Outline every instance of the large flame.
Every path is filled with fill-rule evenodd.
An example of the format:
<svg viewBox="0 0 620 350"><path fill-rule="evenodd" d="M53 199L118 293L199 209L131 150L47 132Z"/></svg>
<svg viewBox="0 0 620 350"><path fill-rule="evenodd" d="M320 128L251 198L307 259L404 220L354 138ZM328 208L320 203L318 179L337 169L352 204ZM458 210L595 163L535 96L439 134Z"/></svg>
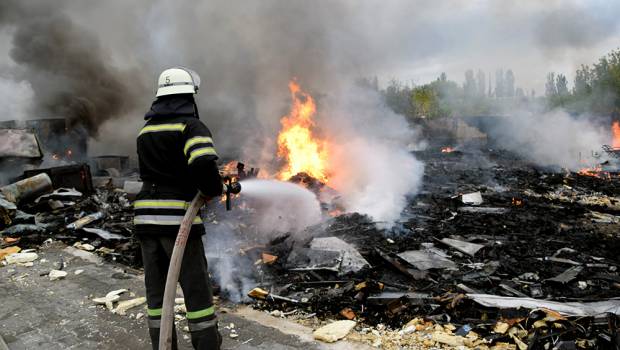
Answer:
<svg viewBox="0 0 620 350"><path fill-rule="evenodd" d="M286 160L286 165L278 172L278 177L282 180L286 180L302 171L324 183L328 182L327 170L327 142L318 138L314 135L312 130L314 126L313 118L316 112L316 106L312 97L307 93L302 91L297 81L293 80L289 82L289 88L292 100L292 104L291 109L288 115L282 117L281 122L282 128L278 136L278 156Z"/></svg>
<svg viewBox="0 0 620 350"><path fill-rule="evenodd" d="M612 124L612 133L613 137L612 142L612 147L615 148L620 148L620 122L616 121L615 120Z"/></svg>

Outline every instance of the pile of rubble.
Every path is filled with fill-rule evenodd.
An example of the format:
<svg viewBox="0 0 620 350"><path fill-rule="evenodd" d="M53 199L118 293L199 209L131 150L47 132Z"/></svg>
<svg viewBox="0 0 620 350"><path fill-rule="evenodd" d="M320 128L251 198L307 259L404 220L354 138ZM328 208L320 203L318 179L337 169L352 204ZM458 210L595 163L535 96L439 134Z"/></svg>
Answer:
<svg viewBox="0 0 620 350"><path fill-rule="evenodd" d="M62 187L62 181L54 181L54 173L51 177L45 171L0 188L0 253L14 251L17 247L24 248L36 247L48 239L59 240L83 250L92 251L107 259L124 263L133 266L142 265L137 243L133 237L133 214L132 205L125 191L109 187L92 188L88 166L83 165L79 167L89 176L79 176L80 180L73 189ZM67 181L67 175L62 175L63 181Z"/></svg>
<svg viewBox="0 0 620 350"><path fill-rule="evenodd" d="M392 338L391 344L413 341L436 345L485 347L536 348L617 347L619 343L620 287L618 230L620 226L620 178L617 173L602 177L539 169L504 152L426 152L418 154L427 164L423 191L406 208L407 219L387 231L368 218L357 214L341 215L308 230L304 235L284 235L267 243L249 245L244 237L239 259L246 259L255 271L241 273L239 278L250 275L260 282L248 294L257 308L288 315L302 320L314 318L354 321L358 324L348 336L368 340L371 344L384 341L382 337ZM370 325L375 332L359 333ZM248 229L237 228L240 235Z"/></svg>

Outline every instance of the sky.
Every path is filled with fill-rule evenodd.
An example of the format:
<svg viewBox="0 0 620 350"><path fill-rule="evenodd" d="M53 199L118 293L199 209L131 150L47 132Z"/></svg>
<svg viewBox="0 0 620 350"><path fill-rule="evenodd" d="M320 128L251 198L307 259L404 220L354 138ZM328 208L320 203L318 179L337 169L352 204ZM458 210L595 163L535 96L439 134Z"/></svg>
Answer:
<svg viewBox="0 0 620 350"><path fill-rule="evenodd" d="M207 2L158 0L87 2L75 0L46 1L42 0L3 0L0 4L0 94L5 110L0 119L19 119L89 111L89 130L94 137L106 139L118 135L117 121L126 122L130 131L142 122L141 117L153 98L155 80L162 69L176 65L187 65L201 74L203 82L198 103L211 128L231 136L231 145L249 136L240 130L249 126L259 133L275 129L286 107L287 81L296 76L309 91L327 95L355 78L377 76L382 84L394 79L422 85L445 71L450 79L462 84L466 69L481 69L489 75L500 69L512 69L516 79L515 85L542 95L547 72L565 73L571 83L575 71L581 64L591 64L610 51L620 47L620 24L616 17L620 10L620 1L580 0L459 1L455 0L372 0L310 1L266 0L257 2L216 0Z"/></svg>

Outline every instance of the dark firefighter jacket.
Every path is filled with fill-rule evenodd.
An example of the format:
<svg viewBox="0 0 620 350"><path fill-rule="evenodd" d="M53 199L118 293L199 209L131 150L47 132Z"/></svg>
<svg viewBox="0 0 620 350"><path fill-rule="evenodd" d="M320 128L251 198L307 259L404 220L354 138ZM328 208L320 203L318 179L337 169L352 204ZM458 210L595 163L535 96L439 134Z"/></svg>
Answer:
<svg viewBox="0 0 620 350"><path fill-rule="evenodd" d="M192 94L160 97L153 103L150 110L145 116L146 124L141 130L137 139L137 149L139 160L140 176L143 182L143 186L134 203L135 215L134 222L137 235L176 235L181 221L190 202L198 191L209 197L216 197L222 195L222 183L216 163L217 157L210 131L199 119L196 106ZM201 219L197 216L191 230L191 234L204 234L204 229Z"/></svg>

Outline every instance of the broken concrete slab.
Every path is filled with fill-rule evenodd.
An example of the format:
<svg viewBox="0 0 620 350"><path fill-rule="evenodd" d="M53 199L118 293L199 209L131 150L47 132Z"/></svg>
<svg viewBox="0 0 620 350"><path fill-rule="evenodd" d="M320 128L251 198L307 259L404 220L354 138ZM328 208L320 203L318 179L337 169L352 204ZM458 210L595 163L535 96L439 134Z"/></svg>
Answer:
<svg viewBox="0 0 620 350"><path fill-rule="evenodd" d="M446 254L440 250L435 248L429 248L421 250L411 250L396 254L401 258L419 270L423 271L433 269L454 269L457 267L454 262L447 258Z"/></svg>
<svg viewBox="0 0 620 350"><path fill-rule="evenodd" d="M466 339L465 337L454 335L443 332L437 331L432 334L432 339L436 342L448 345L454 347L464 346Z"/></svg>
<svg viewBox="0 0 620 350"><path fill-rule="evenodd" d="M66 271L58 270L51 270L48 275L50 281L58 280L63 278L67 276L68 273Z"/></svg>
<svg viewBox="0 0 620 350"><path fill-rule="evenodd" d="M473 243L468 242L450 238L444 238L439 241L455 249L471 256L474 256L478 251L484 247L484 245Z"/></svg>
<svg viewBox="0 0 620 350"><path fill-rule="evenodd" d="M9 264L15 264L26 263L31 262L37 259L38 259L38 254L33 252L21 252L17 253L11 254L5 257L5 261Z"/></svg>
<svg viewBox="0 0 620 350"><path fill-rule="evenodd" d="M353 246L339 238L335 237L322 237L318 238L314 238L310 244L311 249L338 252L342 252L342 261L339 269L341 274L354 273L371 266Z"/></svg>
<svg viewBox="0 0 620 350"><path fill-rule="evenodd" d="M322 327L314 331L313 335L314 339L321 341L330 343L335 342L347 336L350 331L355 327L357 323L351 320L343 320L339 321L336 321Z"/></svg>

